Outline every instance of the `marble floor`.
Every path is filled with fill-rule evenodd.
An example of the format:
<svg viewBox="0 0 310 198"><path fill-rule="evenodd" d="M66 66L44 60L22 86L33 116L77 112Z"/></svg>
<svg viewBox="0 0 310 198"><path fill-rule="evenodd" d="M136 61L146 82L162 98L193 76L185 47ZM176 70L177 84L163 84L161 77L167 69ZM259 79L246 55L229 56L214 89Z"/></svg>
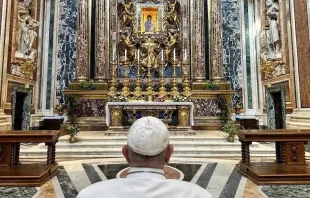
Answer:
<svg viewBox="0 0 310 198"><path fill-rule="evenodd" d="M169 165L174 168L178 169L184 177L184 181L195 183L209 191L214 198L241 198L288 197L310 197L310 186L258 186L239 174L236 170L236 161L223 160L215 159L216 160L209 159L205 160L199 159L186 160L178 159L173 159ZM40 188L6 188L0 187L0 198L13 198L17 197L28 198L73 198L84 188L94 183L115 178L118 172L129 166L121 159L115 159L111 160L88 160L61 162L59 168L59 173L53 179L49 181Z"/></svg>

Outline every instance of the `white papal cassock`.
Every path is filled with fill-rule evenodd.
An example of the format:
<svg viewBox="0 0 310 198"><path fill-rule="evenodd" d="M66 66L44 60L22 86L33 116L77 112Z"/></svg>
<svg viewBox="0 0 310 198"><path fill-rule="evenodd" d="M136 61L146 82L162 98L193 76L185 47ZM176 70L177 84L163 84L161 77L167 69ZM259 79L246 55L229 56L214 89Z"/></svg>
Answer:
<svg viewBox="0 0 310 198"><path fill-rule="evenodd" d="M99 182L90 186L86 188L80 192L77 198L209 198L212 196L206 190L193 183L185 182L177 180L167 179L165 178L163 170L159 169L145 168L130 168L127 178L123 179L114 179L106 181Z"/></svg>

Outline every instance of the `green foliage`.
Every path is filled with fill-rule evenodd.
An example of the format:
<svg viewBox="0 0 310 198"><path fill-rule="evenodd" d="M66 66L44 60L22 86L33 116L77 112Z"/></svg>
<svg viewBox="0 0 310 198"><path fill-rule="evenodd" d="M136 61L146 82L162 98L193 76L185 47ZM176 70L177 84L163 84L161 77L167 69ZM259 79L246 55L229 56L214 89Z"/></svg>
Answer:
<svg viewBox="0 0 310 198"><path fill-rule="evenodd" d="M131 83L130 82L129 87L130 92L134 92L135 88L137 87L136 83Z"/></svg>
<svg viewBox="0 0 310 198"><path fill-rule="evenodd" d="M235 136L237 132L237 128L235 122L233 121L229 121L222 127L222 131L229 134L229 136Z"/></svg>
<svg viewBox="0 0 310 198"><path fill-rule="evenodd" d="M84 81L82 83L81 81L80 88L82 90L95 90L95 87L92 82Z"/></svg>
<svg viewBox="0 0 310 198"><path fill-rule="evenodd" d="M220 116L224 123L225 124L228 120L229 119L228 116L229 111L228 107L229 108L225 97L221 95L218 99L219 99L218 102L218 106L221 110L221 114Z"/></svg>
<svg viewBox="0 0 310 198"><path fill-rule="evenodd" d="M170 83L166 84L163 86L165 87L167 91L171 91L172 87L172 84Z"/></svg>
<svg viewBox="0 0 310 198"><path fill-rule="evenodd" d="M205 91L206 90L219 90L220 86L217 84L211 81L206 81L203 87Z"/></svg>
<svg viewBox="0 0 310 198"><path fill-rule="evenodd" d="M78 125L76 124L72 124L74 125L70 125L68 128L68 134L72 137L76 136L80 131L80 129Z"/></svg>
<svg viewBox="0 0 310 198"><path fill-rule="evenodd" d="M73 137L77 135L77 134L80 130L80 129L77 123L76 106L76 102L75 97L70 95L68 98L68 113L69 125L67 129L69 135Z"/></svg>

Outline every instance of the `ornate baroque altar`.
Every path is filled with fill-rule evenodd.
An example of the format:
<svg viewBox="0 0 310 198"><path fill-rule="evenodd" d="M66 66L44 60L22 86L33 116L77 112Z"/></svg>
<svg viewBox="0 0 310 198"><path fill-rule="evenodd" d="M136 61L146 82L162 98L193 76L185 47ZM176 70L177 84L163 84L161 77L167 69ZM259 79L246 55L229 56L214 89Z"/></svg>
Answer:
<svg viewBox="0 0 310 198"><path fill-rule="evenodd" d="M131 121L151 113L161 118L169 125L190 126L196 129L215 129L219 128L223 116L230 118L230 97L234 93L230 88L230 84L225 81L223 72L222 55L222 30L221 1L210 1L199 0L195 1L181 0L122 0L116 1L98 0L94 2L87 0L80 0L77 32L78 38L77 60L75 81L71 83L65 94L69 96L73 96L76 102L76 113L82 130L100 130L107 129L112 116L122 116L111 120L111 126L123 126L123 120ZM218 85L218 90L204 90L205 80L209 80ZM184 113L186 111L187 121L182 121ZM153 109L153 113L147 110L146 106Z"/></svg>

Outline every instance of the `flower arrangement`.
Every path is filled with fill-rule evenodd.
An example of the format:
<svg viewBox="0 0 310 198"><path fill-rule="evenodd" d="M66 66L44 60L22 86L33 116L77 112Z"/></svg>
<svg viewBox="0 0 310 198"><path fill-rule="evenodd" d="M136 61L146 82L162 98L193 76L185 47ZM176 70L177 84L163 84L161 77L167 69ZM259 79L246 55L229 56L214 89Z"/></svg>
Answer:
<svg viewBox="0 0 310 198"><path fill-rule="evenodd" d="M171 99L175 102L190 102L191 101L189 97L182 96L178 95L180 96L175 96Z"/></svg>
<svg viewBox="0 0 310 198"><path fill-rule="evenodd" d="M154 101L157 102L165 102L167 98L168 97L160 95L156 97Z"/></svg>
<svg viewBox="0 0 310 198"><path fill-rule="evenodd" d="M120 92L117 92L117 93L111 100L115 102L127 102L128 100L128 98L123 96L122 96Z"/></svg>

